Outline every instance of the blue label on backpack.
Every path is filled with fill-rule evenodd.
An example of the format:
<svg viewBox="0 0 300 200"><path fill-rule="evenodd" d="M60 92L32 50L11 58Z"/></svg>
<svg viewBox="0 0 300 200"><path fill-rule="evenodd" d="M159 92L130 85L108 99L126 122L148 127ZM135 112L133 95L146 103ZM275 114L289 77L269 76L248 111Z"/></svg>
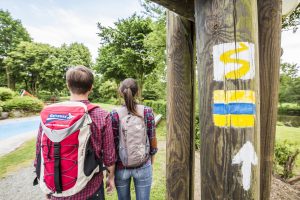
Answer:
<svg viewBox="0 0 300 200"><path fill-rule="evenodd" d="M49 114L47 120L46 118L46 123L47 123L57 120L63 121L72 119L73 118L75 117L71 115L71 113L67 114Z"/></svg>

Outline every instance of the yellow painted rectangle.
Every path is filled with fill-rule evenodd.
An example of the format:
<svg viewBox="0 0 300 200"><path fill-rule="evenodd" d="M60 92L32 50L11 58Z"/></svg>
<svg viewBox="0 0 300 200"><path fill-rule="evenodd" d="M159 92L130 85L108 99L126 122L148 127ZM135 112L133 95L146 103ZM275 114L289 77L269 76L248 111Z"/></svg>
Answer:
<svg viewBox="0 0 300 200"><path fill-rule="evenodd" d="M214 104L215 103L226 103L224 104L236 102L247 103L255 103L255 92L251 90L227 90L229 91L221 90L215 90L213 93Z"/></svg>
<svg viewBox="0 0 300 200"><path fill-rule="evenodd" d="M215 126L224 127L234 127L238 128L247 127L253 127L255 122L255 116L253 115L222 115L214 114L213 117L214 122Z"/></svg>

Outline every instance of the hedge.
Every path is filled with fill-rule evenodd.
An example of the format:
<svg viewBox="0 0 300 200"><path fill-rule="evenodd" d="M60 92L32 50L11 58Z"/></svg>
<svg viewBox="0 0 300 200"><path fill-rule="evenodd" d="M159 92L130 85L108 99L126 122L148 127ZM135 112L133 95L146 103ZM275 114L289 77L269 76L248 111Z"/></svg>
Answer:
<svg viewBox="0 0 300 200"><path fill-rule="evenodd" d="M300 106L296 106L298 107L294 106L293 107L291 106L282 106L278 107L278 114L283 115L298 116L300 116Z"/></svg>
<svg viewBox="0 0 300 200"><path fill-rule="evenodd" d="M21 110L29 112L37 112L41 111L44 105L42 101L36 98L27 96L23 96L25 97L15 97L12 99L5 102L4 102L3 106L3 110L7 112L8 112L15 109L16 110Z"/></svg>
<svg viewBox="0 0 300 200"><path fill-rule="evenodd" d="M11 99L15 96L15 92L12 90L8 88L4 87L0 87L0 101L5 101Z"/></svg>
<svg viewBox="0 0 300 200"><path fill-rule="evenodd" d="M166 118L166 102L162 100L157 101L149 100L145 100L143 101L144 105L151 107L155 113L160 114L162 114L163 118Z"/></svg>

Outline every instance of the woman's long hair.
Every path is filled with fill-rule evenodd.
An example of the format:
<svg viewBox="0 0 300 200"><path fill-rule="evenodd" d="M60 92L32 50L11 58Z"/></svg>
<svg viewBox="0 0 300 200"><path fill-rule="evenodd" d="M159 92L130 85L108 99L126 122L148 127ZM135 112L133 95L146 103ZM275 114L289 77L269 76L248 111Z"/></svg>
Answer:
<svg viewBox="0 0 300 200"><path fill-rule="evenodd" d="M135 97L138 93L138 86L136 81L132 78L127 78L121 82L119 89L119 92L124 99L127 110L134 115L139 116L140 116L137 111L136 108L137 103L135 99Z"/></svg>

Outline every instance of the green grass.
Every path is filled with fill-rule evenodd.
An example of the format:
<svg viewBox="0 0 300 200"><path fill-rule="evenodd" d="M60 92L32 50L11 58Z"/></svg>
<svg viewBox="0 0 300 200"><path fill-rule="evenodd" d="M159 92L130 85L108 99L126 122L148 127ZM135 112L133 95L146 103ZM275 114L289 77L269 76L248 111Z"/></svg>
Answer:
<svg viewBox="0 0 300 200"><path fill-rule="evenodd" d="M0 158L0 177L2 178L9 173L17 170L23 168L21 167L27 166L31 163L35 156L35 140L31 140L24 143L24 144L14 151L8 154L1 157Z"/></svg>
<svg viewBox="0 0 300 200"><path fill-rule="evenodd" d="M276 133L276 141L284 142L282 141L286 140L289 141L289 142L298 144L300 148L300 128L291 127L283 126L277 126Z"/></svg>
<svg viewBox="0 0 300 200"><path fill-rule="evenodd" d="M157 139L161 141L165 141L166 139L167 131L166 124L166 120L164 119L162 119L159 123L157 127L156 128L156 133Z"/></svg>
<svg viewBox="0 0 300 200"><path fill-rule="evenodd" d="M102 108L108 111L111 111L115 108L119 106L110 104L103 103L94 103L100 106Z"/></svg>

